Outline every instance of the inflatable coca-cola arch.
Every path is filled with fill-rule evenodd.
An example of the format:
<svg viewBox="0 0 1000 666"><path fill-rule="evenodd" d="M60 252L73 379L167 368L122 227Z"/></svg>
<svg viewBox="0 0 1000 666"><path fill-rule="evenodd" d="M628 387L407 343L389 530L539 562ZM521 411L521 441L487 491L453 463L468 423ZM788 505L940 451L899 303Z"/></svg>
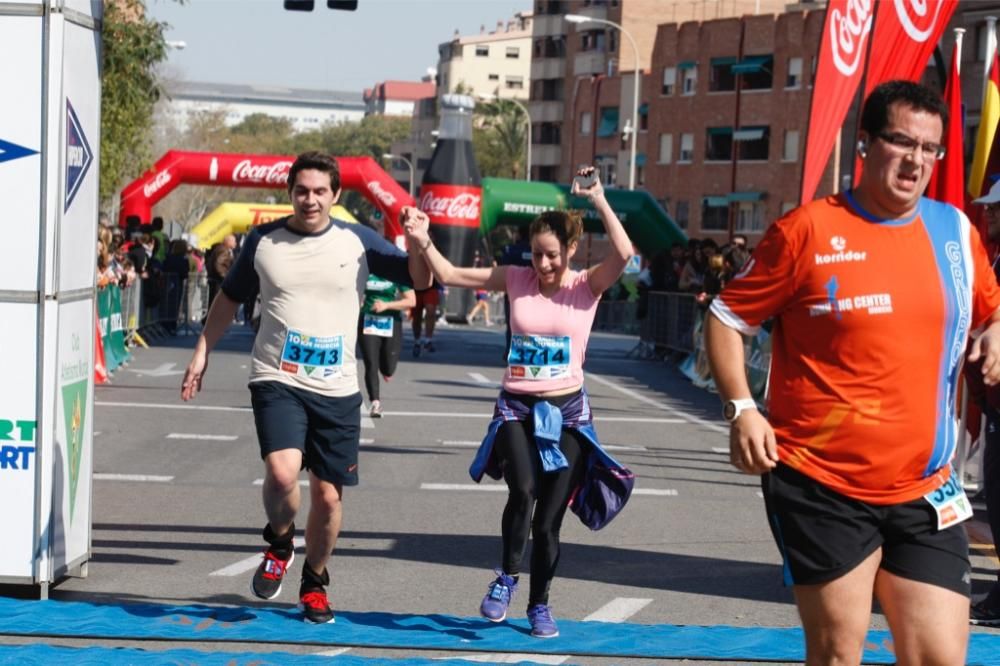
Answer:
<svg viewBox="0 0 1000 666"><path fill-rule="evenodd" d="M232 187L287 188L287 176L295 156L286 156L184 151L172 150L164 154L150 170L124 188L121 195L121 208L119 224L124 227L129 216L137 216L142 224L150 221L152 207L180 184L195 184ZM339 167L342 188L357 191L382 212L385 221L384 230L385 236L391 239L400 238L403 233L398 221L402 207L415 205L413 199L370 157L336 157Z"/></svg>

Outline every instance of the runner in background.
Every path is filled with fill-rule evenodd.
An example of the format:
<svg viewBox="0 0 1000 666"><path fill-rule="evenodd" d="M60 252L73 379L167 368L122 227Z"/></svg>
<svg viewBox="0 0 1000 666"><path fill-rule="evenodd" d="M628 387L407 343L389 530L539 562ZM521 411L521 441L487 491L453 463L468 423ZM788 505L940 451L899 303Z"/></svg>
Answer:
<svg viewBox="0 0 1000 666"><path fill-rule="evenodd" d="M593 166L581 170L571 189L574 195L587 197L602 218L612 249L599 264L585 271L570 271L569 262L577 249L583 226L578 216L564 211L549 211L539 216L529 227L532 266L456 267L439 252L429 236L426 215L414 215L405 226L410 247L423 255L441 284L508 293L510 298L512 339L501 390L487 434L469 471L477 483L485 473L495 478L503 477L510 491L501 520L502 564L479 608L482 615L495 623L504 620L517 585L530 533L533 540L527 613L534 637L549 638L559 634L549 606L549 591L560 556L559 532L570 499L583 482L588 467L599 454L607 464L621 467L601 450L593 428L589 399L583 385L582 366L599 298L622 274L632 252L632 244L605 197Z"/></svg>
<svg viewBox="0 0 1000 666"><path fill-rule="evenodd" d="M369 398L371 418L382 417L382 404L380 400L379 372L387 382L395 374L402 346L402 319L401 312L413 307L416 303L415 293L411 287L397 284L370 273L367 281L359 324L359 339L365 370L364 382Z"/></svg>

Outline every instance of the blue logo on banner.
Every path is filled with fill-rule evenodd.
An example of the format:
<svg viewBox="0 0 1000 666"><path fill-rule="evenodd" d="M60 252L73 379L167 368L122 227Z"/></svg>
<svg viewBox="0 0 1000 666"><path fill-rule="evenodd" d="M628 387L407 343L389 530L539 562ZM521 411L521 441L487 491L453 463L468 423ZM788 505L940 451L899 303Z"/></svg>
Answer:
<svg viewBox="0 0 1000 666"><path fill-rule="evenodd" d="M93 160L93 155L78 118L71 104L67 98L66 154L66 188L64 213L69 208L82 183Z"/></svg>
<svg viewBox="0 0 1000 666"><path fill-rule="evenodd" d="M38 151L34 150L12 143L6 141L0 140L0 163L17 159L38 153Z"/></svg>

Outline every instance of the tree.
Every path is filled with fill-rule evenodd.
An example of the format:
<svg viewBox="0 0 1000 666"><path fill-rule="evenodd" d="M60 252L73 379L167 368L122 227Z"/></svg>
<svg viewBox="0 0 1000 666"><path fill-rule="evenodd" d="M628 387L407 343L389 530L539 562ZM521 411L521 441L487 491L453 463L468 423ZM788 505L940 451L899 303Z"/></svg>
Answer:
<svg viewBox="0 0 1000 666"><path fill-rule="evenodd" d="M162 93L156 74L156 66L166 58L166 45L163 34L165 24L149 20L145 17L144 6L139 0L105 0L103 26L100 181L99 194L103 208L109 208L112 199L123 185L150 165L152 140L151 123L155 104Z"/></svg>
<svg viewBox="0 0 1000 666"><path fill-rule="evenodd" d="M474 150L481 174L488 177L506 177L517 179L523 176L523 167L525 159L526 125L524 114L514 101L502 99L477 104L474 122L473 141Z"/></svg>

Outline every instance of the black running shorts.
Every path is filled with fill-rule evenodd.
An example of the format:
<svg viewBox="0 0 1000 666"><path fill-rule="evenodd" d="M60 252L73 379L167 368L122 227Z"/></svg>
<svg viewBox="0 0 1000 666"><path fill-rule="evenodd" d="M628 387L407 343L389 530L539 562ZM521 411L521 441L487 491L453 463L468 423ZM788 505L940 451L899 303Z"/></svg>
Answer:
<svg viewBox="0 0 1000 666"><path fill-rule="evenodd" d="M771 531L784 559L785 585L807 585L828 582L846 574L881 547L882 555L881 568L901 577L938 586L970 596L970 565L968 557L968 542L964 525L958 524L939 531L934 508L923 498L896 505L873 505L839 494L784 464L779 464L775 470L762 476L762 488Z"/></svg>
<svg viewBox="0 0 1000 666"><path fill-rule="evenodd" d="M358 458L362 397L360 392L344 397L328 397L273 381L250 382L251 399L262 460L271 452L293 448L303 452L303 466L322 480L345 486L358 485Z"/></svg>

